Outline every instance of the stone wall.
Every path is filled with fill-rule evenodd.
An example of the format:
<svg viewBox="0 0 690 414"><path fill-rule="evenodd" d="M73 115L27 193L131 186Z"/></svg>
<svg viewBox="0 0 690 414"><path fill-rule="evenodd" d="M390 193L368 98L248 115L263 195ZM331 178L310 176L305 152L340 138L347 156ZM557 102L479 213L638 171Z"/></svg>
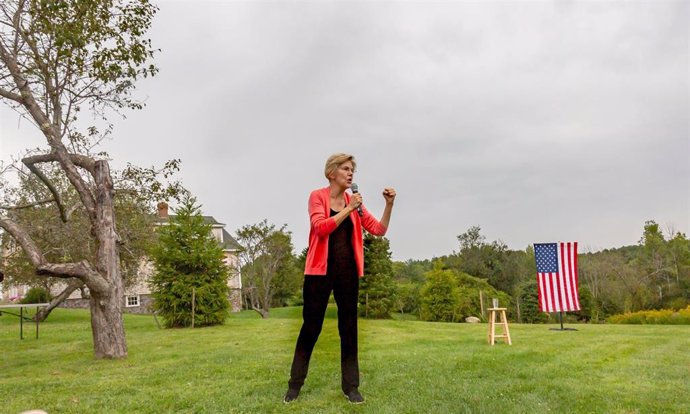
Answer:
<svg viewBox="0 0 690 414"><path fill-rule="evenodd" d="M143 314L151 314L152 304L153 300L150 295L139 295L139 306L129 307L125 306L125 298L123 298L122 309L124 313ZM68 298L58 307L74 309L87 309L90 307L89 303L90 299L78 298Z"/></svg>
<svg viewBox="0 0 690 414"><path fill-rule="evenodd" d="M241 289L232 289L228 298L230 303L230 311L233 312L239 312L242 310L241 295Z"/></svg>
<svg viewBox="0 0 690 414"><path fill-rule="evenodd" d="M139 297L139 306L126 307L123 302L123 313L144 314L149 314L153 313L153 299L151 295L147 294L140 294Z"/></svg>
<svg viewBox="0 0 690 414"><path fill-rule="evenodd" d="M59 307L63 308L78 309L80 308L87 309L90 307L89 303L90 299L78 298L69 298L60 303Z"/></svg>
<svg viewBox="0 0 690 414"><path fill-rule="evenodd" d="M143 294L139 296L139 306L135 306L127 307L125 303L126 298L123 298L122 309L124 313L141 314L149 314L153 313L153 299L151 295ZM65 308L78 309L80 308L85 309L89 309L89 299L77 298L71 298L65 300L59 307ZM232 289L228 298L230 305L230 312L239 312L242 310L241 301L241 291L238 289Z"/></svg>

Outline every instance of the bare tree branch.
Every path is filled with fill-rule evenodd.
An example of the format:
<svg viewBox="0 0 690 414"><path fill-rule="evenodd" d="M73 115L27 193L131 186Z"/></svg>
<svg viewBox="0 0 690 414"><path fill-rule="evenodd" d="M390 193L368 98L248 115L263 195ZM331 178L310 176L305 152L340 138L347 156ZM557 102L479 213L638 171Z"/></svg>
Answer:
<svg viewBox="0 0 690 414"><path fill-rule="evenodd" d="M66 299L76 290L81 288L85 285L81 280L77 279L72 279L67 285L63 291L54 297L52 299L47 307L43 308L35 315L34 320L43 321L50 313L54 308L58 306Z"/></svg>
<svg viewBox="0 0 690 414"><path fill-rule="evenodd" d="M12 206L0 206L0 209L7 210L18 210L33 207L38 205L47 204L55 201L55 200L51 198L52 199L47 199L33 202L20 205Z"/></svg>
<svg viewBox="0 0 690 414"><path fill-rule="evenodd" d="M63 204L61 200L60 195L58 191L52 183L34 163L26 161L28 159L24 159L23 162L29 169L33 173L44 183L51 193L58 207L60 214L61 220L66 223L67 220Z"/></svg>
<svg viewBox="0 0 690 414"><path fill-rule="evenodd" d="M72 214L80 207L81 207L81 203L75 203L73 206L66 211L66 216L68 220L69 220Z"/></svg>
<svg viewBox="0 0 690 414"><path fill-rule="evenodd" d="M96 217L96 203L94 197L88 189L84 181L76 170L75 165L72 161L70 155L62 143L59 131L56 131L46 114L41 111L26 80L22 76L15 59L5 48L0 42L0 59L8 68L11 74L24 99L23 105L35 120L48 140L49 144L53 149L56 160L60 162L69 180L75 188L86 209L93 223L95 223Z"/></svg>
<svg viewBox="0 0 690 414"><path fill-rule="evenodd" d="M108 284L91 265L88 261L84 260L77 263L52 263L46 262L41 251L27 232L16 223L10 219L6 218L0 218L0 227L9 233L20 245L35 268L38 275L52 276L62 278L77 278L84 282L88 282L92 289L107 292L109 288Z"/></svg>
<svg viewBox="0 0 690 414"><path fill-rule="evenodd" d="M21 95L19 95L3 89L0 89L0 96L1 96L5 98L16 102L24 105L24 101Z"/></svg>
<svg viewBox="0 0 690 414"><path fill-rule="evenodd" d="M91 157L79 154L72 154L68 153L67 156L71 162L71 163L88 171L93 177L95 173L95 161ZM28 157L22 159L22 162L26 164L27 162L32 164L48 162L59 162L59 156L55 153L51 153L47 154L41 154Z"/></svg>

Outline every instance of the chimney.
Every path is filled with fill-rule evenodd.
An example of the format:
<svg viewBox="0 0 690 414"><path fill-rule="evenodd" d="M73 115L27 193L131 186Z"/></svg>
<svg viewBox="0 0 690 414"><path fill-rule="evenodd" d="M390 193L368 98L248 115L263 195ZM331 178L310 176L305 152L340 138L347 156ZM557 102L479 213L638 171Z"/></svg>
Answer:
<svg viewBox="0 0 690 414"><path fill-rule="evenodd" d="M163 219L167 219L168 217L168 204L165 202L160 202L157 204L158 214L159 218Z"/></svg>

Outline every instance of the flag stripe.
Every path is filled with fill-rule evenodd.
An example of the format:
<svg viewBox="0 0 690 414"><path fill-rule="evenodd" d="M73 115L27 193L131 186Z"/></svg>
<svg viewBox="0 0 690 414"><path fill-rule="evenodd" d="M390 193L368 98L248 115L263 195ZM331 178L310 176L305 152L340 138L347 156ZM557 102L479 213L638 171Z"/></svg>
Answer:
<svg viewBox="0 0 690 414"><path fill-rule="evenodd" d="M538 298L540 311L544 312L545 310L544 302L543 285L543 277L541 273L537 273L538 296Z"/></svg>
<svg viewBox="0 0 690 414"><path fill-rule="evenodd" d="M550 299L547 287L547 273L539 273L539 285L541 298L540 305L541 311L548 312L550 308Z"/></svg>
<svg viewBox="0 0 690 414"><path fill-rule="evenodd" d="M569 262L570 256L569 251L570 243L560 243L560 250L561 257L559 257L559 261L561 265L561 295L563 298L563 309L571 309L572 307L571 301L570 282L570 266Z"/></svg>
<svg viewBox="0 0 690 414"><path fill-rule="evenodd" d="M564 261L565 269L565 280L567 292L568 304L568 309L574 309L574 302L572 292L573 292L572 285L572 258L571 243L565 243L566 257Z"/></svg>
<svg viewBox="0 0 690 414"><path fill-rule="evenodd" d="M544 306L547 311L551 311L551 299L549 285L550 287L549 280L549 273L545 273L543 277L543 281L545 296L545 306Z"/></svg>
<svg viewBox="0 0 690 414"><path fill-rule="evenodd" d="M556 295L556 282L555 273L549 273L549 293L551 296L551 309L557 309L558 307L558 295Z"/></svg>
<svg viewBox="0 0 690 414"><path fill-rule="evenodd" d="M580 310L580 300L579 293L577 289L578 285L577 278L577 242L573 242L573 253L570 259L571 270L570 275L570 282L573 286L573 309Z"/></svg>
<svg viewBox="0 0 690 414"><path fill-rule="evenodd" d="M557 249L558 265L558 278L559 282L558 291L559 298L563 301L565 301L563 281L563 275L564 271L563 264L563 245L559 244ZM556 311L561 312L564 307L562 303Z"/></svg>
<svg viewBox="0 0 690 414"><path fill-rule="evenodd" d="M560 242L548 244L535 244L535 258L537 262L537 280L540 311L547 312L575 311L580 310L578 292L577 242Z"/></svg>

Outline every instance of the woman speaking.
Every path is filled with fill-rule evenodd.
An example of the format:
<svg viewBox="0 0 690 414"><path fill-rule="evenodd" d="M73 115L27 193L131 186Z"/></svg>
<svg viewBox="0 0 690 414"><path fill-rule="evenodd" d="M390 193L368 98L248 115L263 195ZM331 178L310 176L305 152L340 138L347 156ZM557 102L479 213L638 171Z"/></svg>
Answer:
<svg viewBox="0 0 690 414"><path fill-rule="evenodd" d="M337 305L338 327L341 343L341 388L350 403L360 403L364 401L358 389L359 385L357 310L359 285L359 278L363 276L363 238L362 227L373 235L382 236L387 230L396 194L393 188L385 188L383 193L386 203L381 221L371 215L362 204L362 196L356 192L351 195L345 191L352 187L356 165L353 155L341 154L330 155L325 166L325 176L330 183L327 187L315 190L309 195L308 208L311 223L303 289L303 322L296 345L287 392L284 397L284 402L291 402L297 398L306 378L311 354L321 331L329 297L332 290Z"/></svg>

